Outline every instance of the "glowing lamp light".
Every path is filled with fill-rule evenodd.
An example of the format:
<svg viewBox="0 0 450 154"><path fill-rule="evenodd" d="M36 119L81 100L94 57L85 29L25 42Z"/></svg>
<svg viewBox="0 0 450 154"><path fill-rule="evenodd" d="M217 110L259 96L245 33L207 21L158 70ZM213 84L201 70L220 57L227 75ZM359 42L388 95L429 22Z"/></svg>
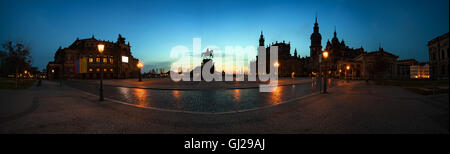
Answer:
<svg viewBox="0 0 450 154"><path fill-rule="evenodd" d="M104 45L102 44L98 44L98 51L101 53L103 53L104 49Z"/></svg>
<svg viewBox="0 0 450 154"><path fill-rule="evenodd" d="M137 66L140 70L144 65L142 62L138 62Z"/></svg>
<svg viewBox="0 0 450 154"><path fill-rule="evenodd" d="M281 65L277 62L275 62L274 65L274 67L278 67L277 68Z"/></svg>
<svg viewBox="0 0 450 154"><path fill-rule="evenodd" d="M26 75L27 71L27 70L25 70L24 72Z"/></svg>
<svg viewBox="0 0 450 154"><path fill-rule="evenodd" d="M54 73L54 69L52 69L51 72Z"/></svg>
<svg viewBox="0 0 450 154"><path fill-rule="evenodd" d="M328 52L326 51L324 51L322 55L323 55L323 58L327 59L328 57Z"/></svg>
<svg viewBox="0 0 450 154"><path fill-rule="evenodd" d="M346 69L349 70L350 68L350 66L346 66Z"/></svg>

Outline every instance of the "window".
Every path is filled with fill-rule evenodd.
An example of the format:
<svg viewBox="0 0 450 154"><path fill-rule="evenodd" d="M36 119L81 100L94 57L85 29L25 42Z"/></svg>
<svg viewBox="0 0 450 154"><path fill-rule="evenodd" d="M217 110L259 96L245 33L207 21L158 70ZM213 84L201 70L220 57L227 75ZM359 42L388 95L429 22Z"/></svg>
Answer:
<svg viewBox="0 0 450 154"><path fill-rule="evenodd" d="M110 63L113 63L113 58L110 58Z"/></svg>
<svg viewBox="0 0 450 154"><path fill-rule="evenodd" d="M107 58L103 58L103 63L107 63Z"/></svg>
<svg viewBox="0 0 450 154"><path fill-rule="evenodd" d="M96 59L96 62L100 62L100 58L98 56Z"/></svg>
<svg viewBox="0 0 450 154"><path fill-rule="evenodd" d="M110 68L110 71L113 72L113 68Z"/></svg>
<svg viewBox="0 0 450 154"><path fill-rule="evenodd" d="M89 62L92 63L93 62L93 58L89 58Z"/></svg>
<svg viewBox="0 0 450 154"><path fill-rule="evenodd" d="M122 62L127 63L128 63L128 57L126 56L122 56Z"/></svg>
<svg viewBox="0 0 450 154"><path fill-rule="evenodd" d="M444 59L445 57L445 55L444 50L441 50L441 59Z"/></svg>
<svg viewBox="0 0 450 154"><path fill-rule="evenodd" d="M89 68L89 72L92 72L94 70L91 68Z"/></svg>
<svg viewBox="0 0 450 154"><path fill-rule="evenodd" d="M99 72L100 70L100 68L96 68L96 71Z"/></svg>
<svg viewBox="0 0 450 154"><path fill-rule="evenodd" d="M107 72L107 69L105 67L103 71L106 72Z"/></svg>

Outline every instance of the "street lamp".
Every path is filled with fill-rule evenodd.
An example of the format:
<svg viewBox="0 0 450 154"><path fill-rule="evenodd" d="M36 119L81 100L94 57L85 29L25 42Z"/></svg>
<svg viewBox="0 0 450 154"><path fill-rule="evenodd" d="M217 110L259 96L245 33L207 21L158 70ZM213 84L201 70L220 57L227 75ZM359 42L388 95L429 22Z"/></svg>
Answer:
<svg viewBox="0 0 450 154"><path fill-rule="evenodd" d="M100 61L100 73L101 71L100 76L100 99L98 100L102 101L104 100L103 91L103 72L102 63L104 62ZM102 57L102 54L104 50L104 45L102 44L98 44L98 50L100 54L100 57ZM100 58L101 60L104 58Z"/></svg>
<svg viewBox="0 0 450 154"><path fill-rule="evenodd" d="M274 65L274 67L278 68L280 65L278 62L275 62Z"/></svg>
<svg viewBox="0 0 450 154"><path fill-rule="evenodd" d="M348 65L346 66L345 77L348 82L347 74L347 71L350 70L350 66Z"/></svg>
<svg viewBox="0 0 450 154"><path fill-rule="evenodd" d="M325 51L323 53L323 58L327 59L328 57L328 53L329 52Z"/></svg>
<svg viewBox="0 0 450 154"><path fill-rule="evenodd" d="M323 93L327 93L327 73L324 73L324 88ZM327 51L325 51L327 50L323 51L322 55L325 63L326 61L327 63L327 59L329 55ZM326 67L326 71L327 70L330 68ZM325 64L327 66L328 66L326 62Z"/></svg>
<svg viewBox="0 0 450 154"><path fill-rule="evenodd" d="M142 80L141 73L141 68L145 65L141 62L139 62L138 61L137 66L139 69L139 75L138 73L139 78L139 82L143 81Z"/></svg>

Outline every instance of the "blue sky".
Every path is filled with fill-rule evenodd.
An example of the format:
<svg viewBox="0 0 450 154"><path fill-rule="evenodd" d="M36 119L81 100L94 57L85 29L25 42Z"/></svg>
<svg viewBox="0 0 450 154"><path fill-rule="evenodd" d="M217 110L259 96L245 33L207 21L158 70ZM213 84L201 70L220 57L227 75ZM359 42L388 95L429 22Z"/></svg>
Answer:
<svg viewBox="0 0 450 154"><path fill-rule="evenodd" d="M177 45L183 45L192 49L192 39L199 36L202 40L202 46L211 45L216 45L224 49L228 45L246 46L251 45L257 46L260 32L263 29L267 44L277 41L290 41L293 48L297 48L301 57L309 56L310 36L312 32L315 14L318 13L320 32L323 38L321 45L325 46L327 40L332 38L335 25L340 39L344 39L349 46L357 48L362 46L369 51L377 50L380 43L388 51L400 56L400 59L414 58L420 61L428 61L427 41L449 31L449 0L420 0L372 0L315 0L302 1L262 0L192 0L180 1L170 0L146 1L122 0L118 1L50 0L0 0L0 41L12 40L25 42L32 48L33 64L41 69L45 67L48 62L53 60L54 53L59 46L67 47L77 38L87 38L93 35L100 39L115 41L119 33L126 37L132 47L133 55L147 64L165 64L174 60L170 58L170 49Z"/></svg>

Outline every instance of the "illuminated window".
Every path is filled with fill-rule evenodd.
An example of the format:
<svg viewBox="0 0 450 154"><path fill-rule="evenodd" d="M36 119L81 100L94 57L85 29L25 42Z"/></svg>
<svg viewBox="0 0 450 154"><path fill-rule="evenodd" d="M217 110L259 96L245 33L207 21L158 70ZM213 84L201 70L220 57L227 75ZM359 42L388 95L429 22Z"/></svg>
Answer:
<svg viewBox="0 0 450 154"><path fill-rule="evenodd" d="M89 62L92 63L93 62L93 58L89 58Z"/></svg>
<svg viewBox="0 0 450 154"><path fill-rule="evenodd" d="M128 57L126 56L122 56L122 62L127 63L128 63Z"/></svg>
<svg viewBox="0 0 450 154"><path fill-rule="evenodd" d="M100 58L97 57L96 60L96 62L100 62Z"/></svg>
<svg viewBox="0 0 450 154"><path fill-rule="evenodd" d="M113 72L113 68L110 68L110 71Z"/></svg>
<svg viewBox="0 0 450 154"><path fill-rule="evenodd" d="M89 72L92 72L94 70L91 68L89 68Z"/></svg>
<svg viewBox="0 0 450 154"><path fill-rule="evenodd" d="M98 68L96 68L96 71L99 72L101 70Z"/></svg>
<svg viewBox="0 0 450 154"><path fill-rule="evenodd" d="M105 67L103 71L106 72L107 70Z"/></svg>
<svg viewBox="0 0 450 154"><path fill-rule="evenodd" d="M107 63L107 58L103 58L103 63Z"/></svg>
<svg viewBox="0 0 450 154"><path fill-rule="evenodd" d="M110 58L110 63L113 63L113 58Z"/></svg>

